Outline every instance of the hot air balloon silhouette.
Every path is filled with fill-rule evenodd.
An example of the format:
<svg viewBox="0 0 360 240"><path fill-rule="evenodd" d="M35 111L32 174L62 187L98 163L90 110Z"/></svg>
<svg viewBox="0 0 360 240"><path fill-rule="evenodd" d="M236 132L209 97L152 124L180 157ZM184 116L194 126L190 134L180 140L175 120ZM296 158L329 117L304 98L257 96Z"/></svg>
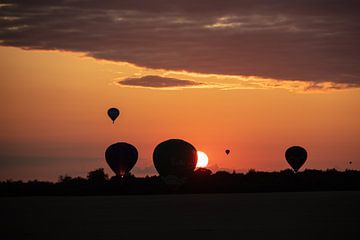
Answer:
<svg viewBox="0 0 360 240"><path fill-rule="evenodd" d="M111 145L106 149L105 156L106 161L110 167L117 176L123 176L126 174L133 168L137 161L138 157L138 152L136 148L132 145L125 142L119 142Z"/></svg>
<svg viewBox="0 0 360 240"><path fill-rule="evenodd" d="M229 155L230 151L231 150L227 149L225 151L226 155Z"/></svg>
<svg viewBox="0 0 360 240"><path fill-rule="evenodd" d="M197 151L194 146L187 142L183 140L179 139L170 139L157 145L153 153L153 159L154 165L156 169L161 176L167 176L172 175L178 177L185 177L193 173L197 162Z"/></svg>
<svg viewBox="0 0 360 240"><path fill-rule="evenodd" d="M119 109L115 108L112 108L108 109L107 113L109 117L110 117L113 122L114 123L117 118L120 114L120 113Z"/></svg>
<svg viewBox="0 0 360 240"><path fill-rule="evenodd" d="M307 154L306 150L302 147L298 146L293 146L289 148L288 148L285 153L285 157L290 166L292 167L295 172L297 172L305 162L307 158Z"/></svg>

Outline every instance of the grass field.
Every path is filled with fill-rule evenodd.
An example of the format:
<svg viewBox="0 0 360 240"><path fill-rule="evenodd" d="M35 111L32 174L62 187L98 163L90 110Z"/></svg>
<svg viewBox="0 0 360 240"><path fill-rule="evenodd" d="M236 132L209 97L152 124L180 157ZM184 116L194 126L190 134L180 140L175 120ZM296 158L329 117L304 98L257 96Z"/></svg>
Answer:
<svg viewBox="0 0 360 240"><path fill-rule="evenodd" d="M269 193L181 195L159 195L72 197L34 197L0 198L0 239L120 239L133 238L151 239L155 238L168 239L182 239L186 238L211 239L229 238L246 239L360 239L360 192L300 192L296 193Z"/></svg>

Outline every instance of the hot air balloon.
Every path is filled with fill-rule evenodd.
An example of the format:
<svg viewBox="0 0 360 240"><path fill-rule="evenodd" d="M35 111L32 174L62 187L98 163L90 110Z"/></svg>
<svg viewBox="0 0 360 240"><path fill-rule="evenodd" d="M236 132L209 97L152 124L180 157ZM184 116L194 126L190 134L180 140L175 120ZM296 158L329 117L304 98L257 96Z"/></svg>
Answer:
<svg viewBox="0 0 360 240"><path fill-rule="evenodd" d="M230 151L231 150L227 149L225 151L226 155L229 155Z"/></svg>
<svg viewBox="0 0 360 240"><path fill-rule="evenodd" d="M193 173L197 162L197 151L194 146L187 142L183 140L177 139L170 139L157 145L153 153L153 159L154 165L156 169L161 176L167 176L172 175L178 177L185 177Z"/></svg>
<svg viewBox="0 0 360 240"><path fill-rule="evenodd" d="M107 113L109 117L110 117L113 122L114 123L117 118L120 114L120 113L119 109L115 108L112 108L108 109Z"/></svg>
<svg viewBox="0 0 360 240"><path fill-rule="evenodd" d="M288 148L285 153L285 157L290 166L292 167L295 172L297 172L305 162L307 158L307 154L306 150L302 147L298 146L293 146L289 148Z"/></svg>
<svg viewBox="0 0 360 240"><path fill-rule="evenodd" d="M105 156L106 161L110 167L117 176L123 176L126 174L133 168L137 161L138 157L138 152L136 148L132 145L125 142L119 142L111 145L106 149Z"/></svg>

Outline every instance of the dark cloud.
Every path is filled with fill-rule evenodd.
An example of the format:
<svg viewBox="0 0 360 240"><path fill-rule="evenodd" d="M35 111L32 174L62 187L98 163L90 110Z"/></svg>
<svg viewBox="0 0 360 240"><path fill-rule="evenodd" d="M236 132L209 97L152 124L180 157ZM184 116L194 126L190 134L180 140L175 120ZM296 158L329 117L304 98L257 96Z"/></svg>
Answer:
<svg viewBox="0 0 360 240"><path fill-rule="evenodd" d="M34 49L57 49L84 52L97 58L118 61L124 61L147 67L208 73L243 75L280 79L312 81L317 82L328 81L359 86L360 82L360 5L360 1L324 0L301 1L281 0L277 1L253 0L236 1L232 0L199 0L195 1L177 0L159 0L149 1L145 0L101 1L39 1L24 0L22 1L4 1L0 8L0 39L2 45Z"/></svg>
<svg viewBox="0 0 360 240"><path fill-rule="evenodd" d="M123 85L132 86L146 87L157 88L162 88L181 87L186 87L202 85L202 83L199 83L194 81L188 80L184 80L173 78L162 77L158 76L148 75L149 76L145 76L137 78L129 78L119 81L119 84Z"/></svg>

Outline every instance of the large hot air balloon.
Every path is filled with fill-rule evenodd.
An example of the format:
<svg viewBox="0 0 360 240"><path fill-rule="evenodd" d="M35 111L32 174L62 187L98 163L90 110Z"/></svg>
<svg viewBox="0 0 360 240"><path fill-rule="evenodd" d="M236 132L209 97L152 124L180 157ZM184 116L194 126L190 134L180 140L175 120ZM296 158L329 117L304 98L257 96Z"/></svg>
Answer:
<svg viewBox="0 0 360 240"><path fill-rule="evenodd" d="M111 145L106 149L105 156L106 161L110 167L117 176L123 176L126 174L133 168L137 161L138 157L138 152L136 148L132 145L124 142L119 142Z"/></svg>
<svg viewBox="0 0 360 240"><path fill-rule="evenodd" d="M120 113L119 109L115 108L112 108L108 109L107 113L109 117L110 117L113 122L114 123L117 118L120 114Z"/></svg>
<svg viewBox="0 0 360 240"><path fill-rule="evenodd" d="M302 147L298 146L293 146L289 148L288 148L285 153L285 157L290 166L292 167L295 172L297 172L305 162L307 158L307 154L306 150Z"/></svg>
<svg viewBox="0 0 360 240"><path fill-rule="evenodd" d="M226 155L228 155L230 152L230 150L228 149L225 150Z"/></svg>
<svg viewBox="0 0 360 240"><path fill-rule="evenodd" d="M187 142L179 139L170 139L157 145L153 153L153 159L154 165L156 169L161 176L167 176L171 175L179 177L185 177L193 173L197 162L197 151L194 146Z"/></svg>

